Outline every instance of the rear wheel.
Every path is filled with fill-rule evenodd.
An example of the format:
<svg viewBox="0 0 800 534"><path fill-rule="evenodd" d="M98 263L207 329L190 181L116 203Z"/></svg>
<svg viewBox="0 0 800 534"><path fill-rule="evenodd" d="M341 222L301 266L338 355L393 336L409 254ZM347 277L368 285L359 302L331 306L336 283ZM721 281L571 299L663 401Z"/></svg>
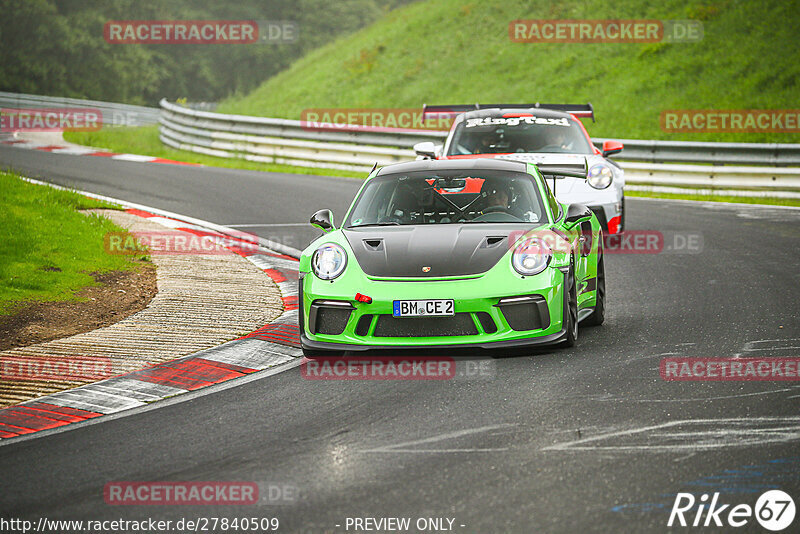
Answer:
<svg viewBox="0 0 800 534"><path fill-rule="evenodd" d="M591 326L598 326L604 323L605 298L606 288L605 282L604 255L601 241L598 248L598 258L596 282L596 302L594 311L584 320L584 324Z"/></svg>
<svg viewBox="0 0 800 534"><path fill-rule="evenodd" d="M577 292L574 267L574 263L571 263L565 284L567 289L567 299L566 336L562 344L563 347L573 347L577 341L578 335L578 315Z"/></svg>

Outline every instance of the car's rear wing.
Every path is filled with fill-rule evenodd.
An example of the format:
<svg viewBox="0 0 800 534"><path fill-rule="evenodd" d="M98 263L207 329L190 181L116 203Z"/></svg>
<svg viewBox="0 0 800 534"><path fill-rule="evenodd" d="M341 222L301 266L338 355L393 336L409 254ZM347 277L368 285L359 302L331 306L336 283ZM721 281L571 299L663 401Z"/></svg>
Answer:
<svg viewBox="0 0 800 534"><path fill-rule="evenodd" d="M555 163L551 164L541 163L537 163L536 166L544 178L551 178L553 182L553 187L552 191L555 196L557 179L568 177L582 179L586 179L588 175L588 164L585 157L581 163Z"/></svg>
<svg viewBox="0 0 800 534"><path fill-rule="evenodd" d="M504 109L513 109L528 110L543 109L566 112L578 117L586 117L591 118L596 123L592 103L582 104L542 104L537 102L533 104L486 104L458 105L423 105L423 120L426 115L457 115L469 111L497 108Z"/></svg>
<svg viewBox="0 0 800 534"><path fill-rule="evenodd" d="M586 179L588 175L588 165L585 157L581 163L555 163L551 164L547 163L539 163L535 164L541 174L546 177L560 178L571 177L575 178Z"/></svg>

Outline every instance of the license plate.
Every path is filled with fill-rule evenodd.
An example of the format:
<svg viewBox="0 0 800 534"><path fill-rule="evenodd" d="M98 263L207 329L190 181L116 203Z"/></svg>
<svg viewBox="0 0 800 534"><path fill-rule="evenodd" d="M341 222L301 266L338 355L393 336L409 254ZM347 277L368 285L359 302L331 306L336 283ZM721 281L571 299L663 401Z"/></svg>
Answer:
<svg viewBox="0 0 800 534"><path fill-rule="evenodd" d="M398 317L442 316L454 316L454 299L438 299L436 300L397 300L393 301L393 316Z"/></svg>

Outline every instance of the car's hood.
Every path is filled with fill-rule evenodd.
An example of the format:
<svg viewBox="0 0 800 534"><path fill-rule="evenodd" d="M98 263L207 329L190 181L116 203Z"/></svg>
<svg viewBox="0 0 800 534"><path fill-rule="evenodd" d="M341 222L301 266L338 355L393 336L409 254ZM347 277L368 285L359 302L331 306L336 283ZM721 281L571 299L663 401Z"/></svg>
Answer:
<svg viewBox="0 0 800 534"><path fill-rule="evenodd" d="M354 253L358 263L366 275L376 277L419 277L434 278L450 276L464 276L482 273L493 267L509 249L509 234L512 241L535 226L529 223L511 224L498 224L477 223L473 224L442 224L398 226L344 229L342 232Z"/></svg>

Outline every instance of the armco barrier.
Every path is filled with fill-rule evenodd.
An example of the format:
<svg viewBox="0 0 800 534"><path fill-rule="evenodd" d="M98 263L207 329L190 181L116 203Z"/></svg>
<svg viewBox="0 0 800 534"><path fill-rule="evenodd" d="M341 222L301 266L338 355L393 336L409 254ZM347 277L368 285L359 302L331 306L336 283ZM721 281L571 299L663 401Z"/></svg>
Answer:
<svg viewBox="0 0 800 534"><path fill-rule="evenodd" d="M615 139L625 144L624 159L632 161L660 163L680 162L685 163L702 163L718 165L750 165L781 166L800 165L800 144L754 143L724 143L638 140L626 139ZM600 149L605 139L597 138L592 141Z"/></svg>
<svg viewBox="0 0 800 534"><path fill-rule="evenodd" d="M421 141L443 141L448 133L440 131L388 129L334 125L312 128L306 123L295 120L221 114L189 109L161 100L160 135L162 142L172 147L215 156L300 166L367 171L376 163L382 165L415 158L412 145ZM620 155L620 163L626 170L626 180L631 183L643 183L728 188L758 188L783 189L800 187L800 169L782 166L800 164L800 144L712 143L638 140L622 139L626 149ZM606 139L595 139L595 143L599 148ZM677 163L703 163L707 165L678 165Z"/></svg>
<svg viewBox="0 0 800 534"><path fill-rule="evenodd" d="M775 190L800 188L800 168L743 166L660 164L624 161L619 163L625 170L626 183L691 186L700 186L725 189L738 188L767 188ZM800 199L800 192L796 195Z"/></svg>
<svg viewBox="0 0 800 534"><path fill-rule="evenodd" d="M330 125L313 129L303 121L222 114L178 105L162 99L158 108L68 98L0 92L0 107L13 108L62 107L93 107L102 110L104 124L138 126L158 123L162 142L170 147L226 158L238 158L261 162L324 168L368 171L376 163L383 165L415 158L412 146L421 141L443 142L448 132L428 130L410 130ZM800 188L800 169L789 166L800 166L800 144L720 143L617 139L626 145L619 157L620 164L626 169L627 183L720 188L761 188L772 190ZM594 139L599 148L606 139Z"/></svg>
<svg viewBox="0 0 800 534"><path fill-rule="evenodd" d="M168 146L204 154L270 163L362 171L371 169L376 162L381 165L412 159L416 156L411 148L417 142L435 139L444 139L446 132L415 130L344 129L335 125L325 128L311 128L303 121L222 114L192 110L161 100L160 139Z"/></svg>
<svg viewBox="0 0 800 534"><path fill-rule="evenodd" d="M102 121L103 125L128 126L140 126L157 124L159 116L159 108L155 108L90 100L84 100L70 98L0 92L0 108L26 109L31 108L62 108L69 107L94 108L102 111Z"/></svg>

